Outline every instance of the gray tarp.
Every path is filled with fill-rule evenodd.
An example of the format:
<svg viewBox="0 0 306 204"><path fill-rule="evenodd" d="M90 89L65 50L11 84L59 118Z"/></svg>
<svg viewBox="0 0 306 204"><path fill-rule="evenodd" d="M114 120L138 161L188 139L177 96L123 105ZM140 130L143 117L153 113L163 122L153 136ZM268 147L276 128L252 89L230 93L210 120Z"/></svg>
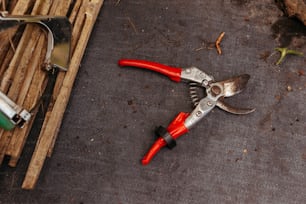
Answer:
<svg viewBox="0 0 306 204"><path fill-rule="evenodd" d="M304 203L306 199L306 115L305 104L306 94L305 57L288 56L280 66L274 66L279 53L273 53L276 47L285 46L305 52L305 28L295 21L285 18L272 0L258 1L237 0L195 1L178 0L152 1L133 0L116 2L110 0L105 2L97 22L81 67L52 158L47 160L35 190L29 192L20 190L21 185L36 137L35 133L30 137L17 169L12 169L2 165L0 173L0 203L128 203L132 204L155 203L180 204L191 203ZM244 73L250 74L251 78L245 91L227 100L233 105L241 107L253 107L257 109L252 115L238 116L229 114L216 108L193 129L177 141L178 145L172 150L164 149L154 159L150 165L143 167L139 162L154 140L154 130L156 126L168 124L180 111L190 112L192 108L188 93L188 85L183 83L175 83L163 76L153 72L131 68L119 68L116 61L123 57L149 60L180 67L196 66L220 80ZM217 55L216 50L210 48L222 31L227 32L221 43L223 54ZM293 90L288 92L288 85Z"/></svg>

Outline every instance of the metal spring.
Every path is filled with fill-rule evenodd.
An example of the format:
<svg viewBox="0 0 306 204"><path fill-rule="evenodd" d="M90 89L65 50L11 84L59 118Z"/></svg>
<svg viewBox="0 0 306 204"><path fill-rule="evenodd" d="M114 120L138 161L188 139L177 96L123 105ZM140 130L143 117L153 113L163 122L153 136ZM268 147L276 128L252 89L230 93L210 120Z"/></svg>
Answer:
<svg viewBox="0 0 306 204"><path fill-rule="evenodd" d="M189 85L189 92L191 100L194 106L197 106L198 105L200 100L198 94L197 89L198 91L198 84L194 82L190 82Z"/></svg>

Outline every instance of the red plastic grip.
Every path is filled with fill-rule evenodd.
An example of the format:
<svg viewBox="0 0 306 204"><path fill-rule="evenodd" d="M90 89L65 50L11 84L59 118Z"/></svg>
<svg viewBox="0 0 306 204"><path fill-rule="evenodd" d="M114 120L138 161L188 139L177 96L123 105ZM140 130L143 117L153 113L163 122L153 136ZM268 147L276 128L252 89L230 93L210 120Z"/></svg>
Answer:
<svg viewBox="0 0 306 204"><path fill-rule="evenodd" d="M172 139L176 139L180 136L188 132L188 130L184 124L184 123L186 119L189 115L189 113L180 112L176 117L170 124L167 129L168 133L174 138ZM151 147L147 153L143 158L142 160L142 164L145 165L149 164L150 162L153 158L159 151L162 148L166 146L166 141L161 137L159 137Z"/></svg>
<svg viewBox="0 0 306 204"><path fill-rule="evenodd" d="M171 67L166 65L161 64L144 60L126 59L122 59L118 61L118 64L121 66L128 66L140 68L148 69L162 74L167 76L172 80L176 82L180 82L181 80L181 75L182 69L180 68Z"/></svg>
<svg viewBox="0 0 306 204"><path fill-rule="evenodd" d="M159 137L151 147L144 157L143 157L142 161L141 161L143 165L146 165L150 163L150 162L153 158L160 150L162 148L166 146L166 143L164 139L160 137Z"/></svg>
<svg viewBox="0 0 306 204"><path fill-rule="evenodd" d="M181 112L176 116L176 117L170 124L167 129L167 130L169 133L173 138L174 139L176 139L182 135L188 132L188 130L184 124L184 123L186 119L190 114L189 113Z"/></svg>

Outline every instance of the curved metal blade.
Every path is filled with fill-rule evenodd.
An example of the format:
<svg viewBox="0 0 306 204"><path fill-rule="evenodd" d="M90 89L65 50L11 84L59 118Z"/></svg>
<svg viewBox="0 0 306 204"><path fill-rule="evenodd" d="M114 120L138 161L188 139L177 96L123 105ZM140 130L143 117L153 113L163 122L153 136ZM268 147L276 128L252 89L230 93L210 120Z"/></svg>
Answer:
<svg viewBox="0 0 306 204"><path fill-rule="evenodd" d="M222 85L224 90L223 89L224 95L224 97L229 97L237 94L244 90L249 79L250 79L250 75L246 74L244 74L219 82L217 82L217 83Z"/></svg>
<svg viewBox="0 0 306 204"><path fill-rule="evenodd" d="M222 100L219 99L217 102L216 106L223 110L233 114L242 115L251 113L255 111L255 109L245 108L237 108L230 105L226 103Z"/></svg>

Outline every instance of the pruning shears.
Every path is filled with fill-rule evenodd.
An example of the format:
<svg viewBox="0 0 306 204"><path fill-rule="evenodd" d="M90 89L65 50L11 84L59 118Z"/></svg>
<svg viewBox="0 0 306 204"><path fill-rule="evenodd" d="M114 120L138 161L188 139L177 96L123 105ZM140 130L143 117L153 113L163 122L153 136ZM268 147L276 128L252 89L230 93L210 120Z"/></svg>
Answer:
<svg viewBox="0 0 306 204"><path fill-rule="evenodd" d="M122 67L134 67L146 69L154 71L169 77L173 81L178 82L185 81L190 82L190 95L195 108L191 113L184 112L180 112L168 126L167 128L160 126L157 130L158 138L145 155L142 160L142 165L147 165L158 152L162 148L166 146L170 148L170 149L176 146L176 140L181 136L186 133L216 106L223 110L233 114L248 114L254 111L256 109L244 108L236 108L229 105L224 101L225 98L233 96L243 91L250 77L248 74L244 74L221 81L215 81L213 77L207 74L201 70L195 67L183 68L177 68L154 62L132 59L122 59L117 63ZM206 96L200 99L199 97L198 90L200 87L204 88Z"/></svg>

